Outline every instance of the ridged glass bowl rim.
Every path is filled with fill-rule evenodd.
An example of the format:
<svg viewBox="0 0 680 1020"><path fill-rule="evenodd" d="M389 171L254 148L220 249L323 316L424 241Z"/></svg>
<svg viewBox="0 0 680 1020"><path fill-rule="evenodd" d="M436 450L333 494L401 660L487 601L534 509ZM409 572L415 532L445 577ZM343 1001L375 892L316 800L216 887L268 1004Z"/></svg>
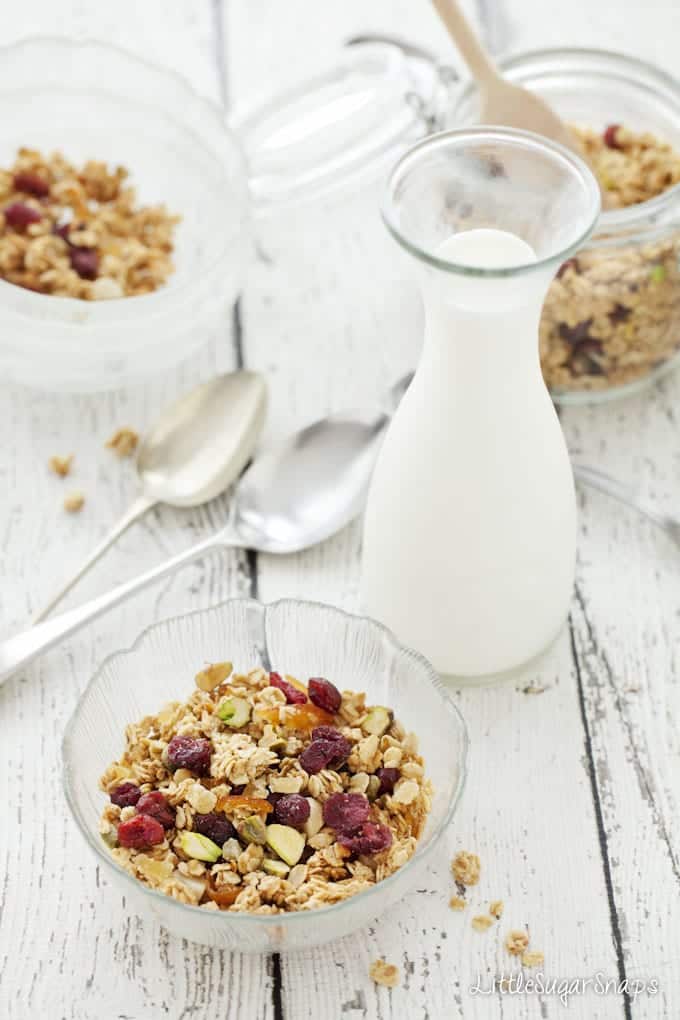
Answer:
<svg viewBox="0 0 680 1020"><path fill-rule="evenodd" d="M132 655L154 631L194 617L214 613L234 604L265 611L284 606L326 611L331 610L356 625L369 625L379 631L395 653L405 656L424 670L456 727L461 744L458 766L459 773L455 787L444 816L425 846L418 847L414 855L394 873L369 888L335 904L306 911L292 911L282 915L265 915L243 912L225 912L225 924L248 924L279 928L288 924L303 924L318 916L338 913L360 900L364 903L388 888L417 861L428 858L450 824L463 792L467 776L469 737L464 719L450 696L449 690L427 659L419 653L400 643L389 629L371 618L351 613L325 603L287 598L266 603L250 598L230 598L210 607L190 611L158 621L143 630L130 646L110 653L101 663L81 693L67 724L61 744L62 782L67 804L83 837L98 856L136 890L167 906L206 916L202 907L182 903L163 893L146 886L120 866L104 848L101 841L94 838L83 819L70 785L70 746L73 730L77 724L83 704L90 690L97 685L112 661L119 657ZM218 912L210 912L210 920L214 919ZM381 912L377 905L376 916Z"/></svg>
<svg viewBox="0 0 680 1020"><path fill-rule="evenodd" d="M241 167L244 185L244 206L241 214L235 221L234 230L226 236L220 250L209 267L204 267L180 283L151 293L126 297L114 301L84 302L79 299L26 291L25 310L15 309L18 314L25 314L29 319L32 311L48 307L45 302L58 300L62 307L72 306L80 310L87 303L89 328L99 324L110 326L119 318L129 321L129 314L122 316L116 314L117 306L125 305L127 314L131 311L130 301L134 301L134 310L144 314L158 312L161 306L171 300L183 298L193 287L230 257L234 250L234 244L250 215L250 205L246 161L239 139L228 124L224 108L218 102L199 93L184 75L172 68L159 65L116 44L92 38L77 38L37 33L0 47L0 61L6 54L19 52L33 46L51 46L63 51L102 50L169 81L184 94L186 102L202 106L213 122L215 128L226 137ZM0 295L7 286L16 289L15 285L0 279ZM67 328L72 324L59 318L56 325ZM176 117L177 122L191 128L181 116ZM41 82L38 71L36 86Z"/></svg>
<svg viewBox="0 0 680 1020"><path fill-rule="evenodd" d="M399 244L418 259L437 269L470 277L492 279L515 277L554 266L558 266L585 244L591 235L600 215L600 190L593 174L584 161L570 150L560 144L532 132L512 128L489 125L443 131L428 136L405 152L392 169L385 190L381 208L382 218L388 230ZM400 181L412 165L417 163L431 152L454 145L464 146L469 143L513 146L550 154L556 161L567 165L574 174L580 177L585 186L589 205L584 221L588 224L567 245L552 253L535 261L509 267L483 268L453 262L442 258L411 240L401 229L396 209L395 194Z"/></svg>

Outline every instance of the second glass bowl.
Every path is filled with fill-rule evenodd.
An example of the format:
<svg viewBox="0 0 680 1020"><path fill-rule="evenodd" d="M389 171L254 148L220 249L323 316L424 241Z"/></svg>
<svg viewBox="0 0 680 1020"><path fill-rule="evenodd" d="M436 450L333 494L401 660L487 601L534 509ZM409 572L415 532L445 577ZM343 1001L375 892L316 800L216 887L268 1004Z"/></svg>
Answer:
<svg viewBox="0 0 680 1020"><path fill-rule="evenodd" d="M622 209L603 211L590 242L561 268L548 293L541 319L541 357L544 376L555 400L563 405L607 400L632 393L677 365L680 359L680 184L653 199ZM601 132L610 124L620 124L634 132L651 133L680 152L680 82L654 66L624 55L590 49L553 49L520 54L500 63L506 77L542 95L566 122ZM474 86L466 86L450 114L450 126L459 127L478 121L478 95Z"/></svg>

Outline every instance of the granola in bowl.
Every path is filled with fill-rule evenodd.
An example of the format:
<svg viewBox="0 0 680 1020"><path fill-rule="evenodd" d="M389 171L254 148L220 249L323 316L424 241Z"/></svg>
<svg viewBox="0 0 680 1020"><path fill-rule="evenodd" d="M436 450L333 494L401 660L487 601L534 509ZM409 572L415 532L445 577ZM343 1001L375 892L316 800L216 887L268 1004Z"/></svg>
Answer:
<svg viewBox="0 0 680 1020"><path fill-rule="evenodd" d="M431 806L432 792L413 734L408 734L387 706L367 705L364 693L338 689L325 678L311 678L305 686L294 678L257 668L246 674L233 673L231 663L216 663L197 673L195 690L185 702L171 702L157 713L127 727L125 754L107 768L99 783L109 797L100 819L100 833L117 863L143 883L181 902L212 910L272 914L330 906L367 889L398 870L413 855Z"/></svg>
<svg viewBox="0 0 680 1020"><path fill-rule="evenodd" d="M149 293L161 287L173 271L173 234L180 217L170 214L164 206L144 206L137 203L135 190L127 182L128 170L121 166L109 168L103 161L90 160L78 168L57 151L48 156L31 148L21 148L11 168L0 169L0 278L37 293L87 300L106 300Z"/></svg>

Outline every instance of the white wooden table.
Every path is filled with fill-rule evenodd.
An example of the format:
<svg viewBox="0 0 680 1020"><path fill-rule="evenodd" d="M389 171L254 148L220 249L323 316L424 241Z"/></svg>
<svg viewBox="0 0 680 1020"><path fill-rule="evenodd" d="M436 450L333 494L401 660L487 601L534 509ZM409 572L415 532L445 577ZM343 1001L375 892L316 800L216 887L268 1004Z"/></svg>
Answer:
<svg viewBox="0 0 680 1020"><path fill-rule="evenodd" d="M515 687L465 691L456 696L473 738L469 784L446 846L427 882L392 913L355 937L291 957L250 958L214 952L176 940L134 914L85 848L67 813L59 778L59 746L66 719L96 664L155 619L247 592L266 600L293 594L356 608L361 529L355 525L319 549L285 560L232 553L197 564L74 637L0 690L1 791L0 866L2 897L0 1016L13 1020L161 1020L316 1020L533 1019L559 1017L564 1009L555 995L472 995L470 986L512 970L501 940L508 928L526 926L546 958L545 974L561 978L659 979L659 994L636 998L632 992L574 997L569 1015L580 1020L677 1020L680 1016L680 679L677 668L680 615L677 551L653 527L602 497L585 493L581 499L578 581L568 628L541 671ZM135 488L132 468L102 454L102 444L121 423L143 429L171 396L215 371L243 364L265 371L272 387L271 429L287 429L346 403L349 379L355 395L378 396L384 377L386 353L360 347L362 340L328 314L329 293L299 294L305 317L295 321L295 300L276 305L292 267L258 261L242 303L238 329L226 322L220 346L152 385L100 397L56 397L0 384L0 623L5 634L20 626L125 507ZM38 31L87 34L113 40L186 74L200 91L233 103L331 60L345 36L362 29L391 29L446 50L446 44L426 0L346 0L333 6L305 0L118 0L112 5L24 0L3 21L4 40ZM656 60L674 72L680 32L677 0L647 0L640 11L614 0L554 5L528 0L470 0L473 13L495 51L544 44L579 43L624 49ZM668 509L680 507L680 438L677 433L680 374L634 400L562 415L570 446L582 458L638 480L642 490ZM130 532L74 597L72 604L132 575L212 531L224 517L226 499L194 512L159 511ZM501 925L481 936L470 928L470 914L449 911L449 857L460 847L479 852L484 873L471 901L484 911L492 898L506 901ZM45 466L51 453L77 452L76 484L87 492L87 509L74 518L59 511L62 491ZM372 985L367 968L379 955L401 966L403 984L392 992ZM546 687L540 696L523 692L529 683Z"/></svg>

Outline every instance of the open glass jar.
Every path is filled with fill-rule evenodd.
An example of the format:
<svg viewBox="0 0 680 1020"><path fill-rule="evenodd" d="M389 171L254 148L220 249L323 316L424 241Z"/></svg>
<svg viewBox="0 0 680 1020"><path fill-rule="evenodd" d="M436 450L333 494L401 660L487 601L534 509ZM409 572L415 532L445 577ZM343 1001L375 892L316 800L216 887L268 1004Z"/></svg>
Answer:
<svg viewBox="0 0 680 1020"><path fill-rule="evenodd" d="M548 292L541 318L541 361L545 378L555 400L563 404L605 400L625 395L654 380L677 364L680 354L680 184L654 198L622 209L604 210L589 243L560 268ZM610 52L581 49L553 49L517 55L500 63L505 76L543 96L567 123L602 132L610 124L620 124L634 132L651 133L680 152L680 83L662 71L639 60ZM459 127L478 121L478 96L475 86L465 85L447 119L451 126Z"/></svg>

